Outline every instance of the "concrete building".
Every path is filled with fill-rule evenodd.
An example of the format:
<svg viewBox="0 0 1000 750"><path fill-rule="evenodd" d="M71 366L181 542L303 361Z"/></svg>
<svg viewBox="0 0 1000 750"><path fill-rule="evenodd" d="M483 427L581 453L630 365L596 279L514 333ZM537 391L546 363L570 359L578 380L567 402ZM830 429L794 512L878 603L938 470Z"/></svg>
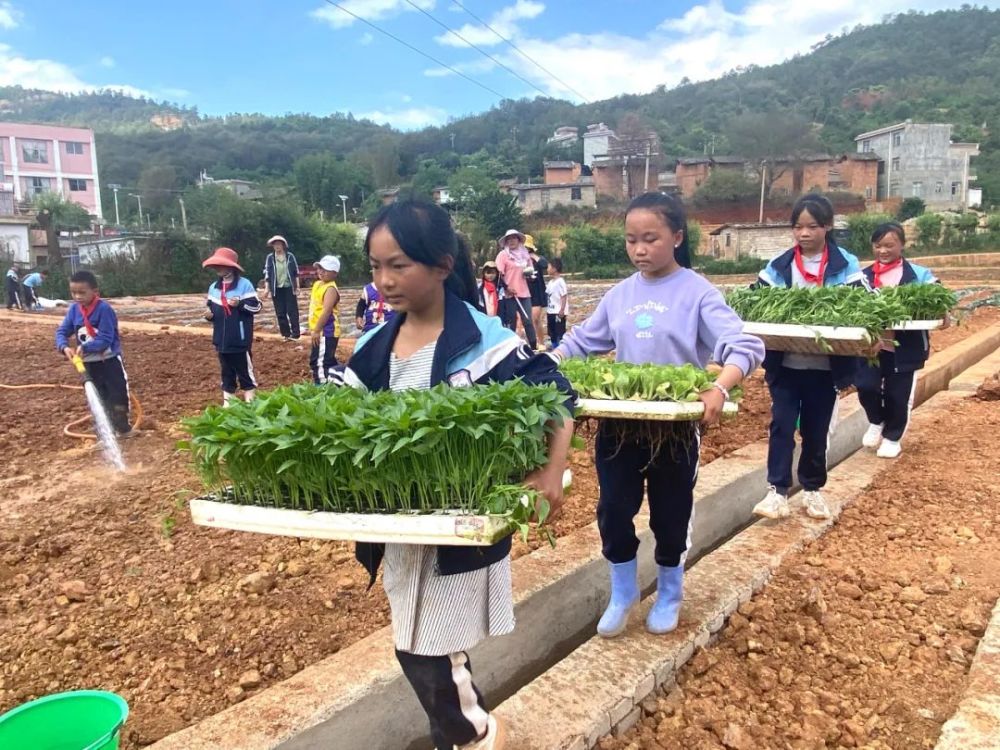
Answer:
<svg viewBox="0 0 1000 750"><path fill-rule="evenodd" d="M792 241L788 223L743 223L741 224L723 224L710 232L710 252L714 258L725 260L734 260L747 257L754 257L769 260L789 248Z"/></svg>
<svg viewBox="0 0 1000 750"><path fill-rule="evenodd" d="M30 202L36 196L45 192L55 192L80 205L100 220L102 216L98 170L94 134L90 129L8 122L0 122L0 191L13 194L15 202Z"/></svg>
<svg viewBox="0 0 1000 750"><path fill-rule="evenodd" d="M970 183L977 179L970 166L970 158L979 154L979 145L974 143L955 143L951 141L952 124L921 124L908 121L860 134L855 138L858 153L875 153L879 159L878 170L877 199L918 197L923 199L929 208L961 210L971 205Z"/></svg>
<svg viewBox="0 0 1000 750"><path fill-rule="evenodd" d="M449 188L446 186L442 186L438 187L435 187L432 192L432 197L435 203L439 205L443 205L451 202Z"/></svg>
<svg viewBox="0 0 1000 750"><path fill-rule="evenodd" d="M578 181L564 184L548 184L538 185L516 184L508 188L508 192L515 197L522 211L526 215L559 206L596 207L596 189L592 178L582 177Z"/></svg>
<svg viewBox="0 0 1000 750"><path fill-rule="evenodd" d="M32 221L30 217L13 215L0 215L0 267L6 272L8 263L13 262L23 267L34 265L36 260L32 251L31 239L29 229Z"/></svg>
<svg viewBox="0 0 1000 750"><path fill-rule="evenodd" d="M561 146L570 147L579 141L579 131L577 127L571 126L562 126L555 130L553 136L547 139L547 143Z"/></svg>
<svg viewBox="0 0 1000 750"><path fill-rule="evenodd" d="M612 144L618 139L614 131L603 123L589 125L583 135L584 145L584 164L592 168L597 157L607 156L610 152Z"/></svg>
<svg viewBox="0 0 1000 750"><path fill-rule="evenodd" d="M715 169L730 170L740 172L745 170L745 160L739 156L719 156L687 157L678 159L675 169L675 183L678 190L685 199L693 197L698 188L705 182Z"/></svg>
<svg viewBox="0 0 1000 750"><path fill-rule="evenodd" d="M559 184L576 182L580 178L582 166L578 163L573 161L544 161L543 163L545 184Z"/></svg>

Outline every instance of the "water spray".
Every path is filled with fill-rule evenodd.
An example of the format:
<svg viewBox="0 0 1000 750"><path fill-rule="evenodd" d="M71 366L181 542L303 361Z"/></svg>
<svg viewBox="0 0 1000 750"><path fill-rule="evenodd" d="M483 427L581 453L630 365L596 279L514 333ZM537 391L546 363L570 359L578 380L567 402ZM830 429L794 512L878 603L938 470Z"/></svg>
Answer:
<svg viewBox="0 0 1000 750"><path fill-rule="evenodd" d="M94 421L96 434L101 445L105 459L119 471L124 471L126 467L108 415L95 385L80 356L76 355L72 358L71 362L81 376L88 405Z"/></svg>

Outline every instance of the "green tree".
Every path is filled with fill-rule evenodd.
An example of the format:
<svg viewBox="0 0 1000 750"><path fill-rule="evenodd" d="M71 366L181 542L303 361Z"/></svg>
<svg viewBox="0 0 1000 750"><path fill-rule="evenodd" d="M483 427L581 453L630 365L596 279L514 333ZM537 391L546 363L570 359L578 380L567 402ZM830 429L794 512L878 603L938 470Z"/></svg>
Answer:
<svg viewBox="0 0 1000 750"><path fill-rule="evenodd" d="M764 177L765 196L769 197L774 183L786 172L800 162L801 158L820 149L820 144L809 121L795 114L781 111L759 113L748 113L733 118L726 130L726 137L735 155L745 158L757 175L756 184L761 183L761 170L766 170Z"/></svg>
<svg viewBox="0 0 1000 750"><path fill-rule="evenodd" d="M922 247L928 248L936 246L940 244L943 222L941 215L936 213L925 213L916 218L916 226L918 234L917 241Z"/></svg>
<svg viewBox="0 0 1000 750"><path fill-rule="evenodd" d="M448 171L433 159L424 159L410 182L414 195L424 199L432 199L434 189L448 184L449 176Z"/></svg>
<svg viewBox="0 0 1000 750"><path fill-rule="evenodd" d="M296 185L299 195L308 211L322 211L325 216L331 220L342 219L344 206L340 197L347 194L349 207L359 207L362 202L362 194L369 195L375 190L370 173L356 163L346 161L329 154L317 154L303 157L296 161L293 170Z"/></svg>
<svg viewBox="0 0 1000 750"><path fill-rule="evenodd" d="M178 186L178 178L174 166L158 164L160 165L151 165L143 169L137 182L138 192L142 197L144 209L152 214L159 213L169 205L175 202L176 196L175 192Z"/></svg>
<svg viewBox="0 0 1000 750"><path fill-rule="evenodd" d="M708 177L697 189L694 196L694 203L702 205L718 202L739 201L755 197L759 194L759 183L747 177L742 170L725 169L715 168Z"/></svg>
<svg viewBox="0 0 1000 750"><path fill-rule="evenodd" d="M32 204L36 214L35 222L46 234L48 265L61 269L63 261L58 239L60 231L77 231L92 226L92 218L82 206L66 199L60 193L44 192L36 197Z"/></svg>
<svg viewBox="0 0 1000 750"><path fill-rule="evenodd" d="M903 200L896 215L896 219L901 222L913 218L920 216L926 209L926 205L923 199L918 197L910 197Z"/></svg>

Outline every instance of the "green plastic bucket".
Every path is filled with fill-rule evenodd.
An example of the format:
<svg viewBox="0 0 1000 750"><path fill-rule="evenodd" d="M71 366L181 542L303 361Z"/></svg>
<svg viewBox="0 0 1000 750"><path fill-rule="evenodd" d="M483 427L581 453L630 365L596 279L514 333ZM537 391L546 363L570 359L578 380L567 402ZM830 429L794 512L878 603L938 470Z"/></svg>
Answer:
<svg viewBox="0 0 1000 750"><path fill-rule="evenodd" d="M99 691L73 691L46 696L22 705L0 716L0 747L4 750L118 750L120 731L128 715L128 706L124 699L114 693Z"/></svg>

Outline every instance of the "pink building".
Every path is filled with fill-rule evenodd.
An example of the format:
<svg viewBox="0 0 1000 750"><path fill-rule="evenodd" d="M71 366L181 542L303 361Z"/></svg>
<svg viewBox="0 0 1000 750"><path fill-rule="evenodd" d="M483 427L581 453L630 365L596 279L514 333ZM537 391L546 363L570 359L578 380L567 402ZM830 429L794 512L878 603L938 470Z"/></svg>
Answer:
<svg viewBox="0 0 1000 750"><path fill-rule="evenodd" d="M17 202L27 202L42 192L59 192L66 198L83 206L100 220L102 216L97 162L93 131L89 129L46 125L0 122L0 192L12 193Z"/></svg>

